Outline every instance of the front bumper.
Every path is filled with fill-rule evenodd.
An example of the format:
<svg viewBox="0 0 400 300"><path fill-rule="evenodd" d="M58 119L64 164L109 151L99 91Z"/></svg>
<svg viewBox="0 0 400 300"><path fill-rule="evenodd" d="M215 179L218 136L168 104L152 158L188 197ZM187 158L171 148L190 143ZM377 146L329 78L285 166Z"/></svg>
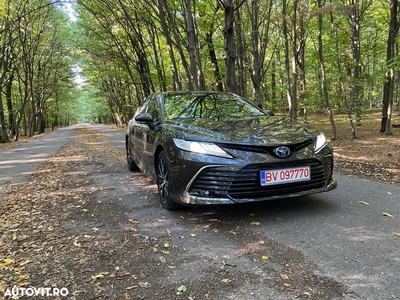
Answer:
<svg viewBox="0 0 400 300"><path fill-rule="evenodd" d="M173 177L187 178L183 185L182 179L175 187L174 199L178 202L189 205L216 205L254 202L294 197L330 191L337 187L337 182L333 175L333 156L330 150L312 156L306 149L290 159L278 159L265 155L247 153L244 160L238 159L208 158L204 161L204 155L196 155L185 153L175 161L177 165L172 169L176 171ZM267 186L260 186L260 171L292 167L300 167L309 165L311 169L311 179L306 181Z"/></svg>
<svg viewBox="0 0 400 300"><path fill-rule="evenodd" d="M330 183L326 187L322 188L308 190L295 193L270 196L260 197L256 198L234 199L230 197L223 197L219 198L205 197L188 194L187 190L180 198L180 202L189 205L216 205L231 204L244 203L257 202L287 198L297 197L302 196L330 191L334 189L338 186L336 179L332 176Z"/></svg>

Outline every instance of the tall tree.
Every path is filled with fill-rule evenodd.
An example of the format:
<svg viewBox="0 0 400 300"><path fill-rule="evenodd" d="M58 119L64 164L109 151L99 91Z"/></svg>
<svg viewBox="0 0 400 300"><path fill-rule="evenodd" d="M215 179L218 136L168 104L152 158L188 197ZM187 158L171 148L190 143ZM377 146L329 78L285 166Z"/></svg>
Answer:
<svg viewBox="0 0 400 300"><path fill-rule="evenodd" d="M251 78L253 86L253 95L255 103L261 108L263 105L262 100L261 87L264 76L268 69L269 68L265 68L265 63L270 37L269 32L270 34L271 12L272 12L273 0L264 1L256 0L249 3L246 1L246 6L248 11L249 19L251 26L252 71Z"/></svg>
<svg viewBox="0 0 400 300"><path fill-rule="evenodd" d="M331 140L336 140L337 138L336 126L334 118L332 109L330 103L327 83L325 61L323 49L322 32L323 34L323 24L324 4L321 0L317 0L318 8L318 53L320 68L321 77L321 81L323 96L328 113L332 129L332 135Z"/></svg>
<svg viewBox="0 0 400 300"><path fill-rule="evenodd" d="M245 0L242 0L236 7L233 0L219 0L220 3L224 10L225 19L224 28L224 41L225 59L225 63L226 89L231 92L238 93L238 87L236 78L235 65L236 55L235 46L234 24L235 20L234 15L235 11L241 7Z"/></svg>
<svg viewBox="0 0 400 300"><path fill-rule="evenodd" d="M394 68L392 60L394 59L395 55L396 36L397 36L400 24L398 13L398 6L399 4L397 0L390 0L390 20L388 33L386 55L386 59L388 66L388 70L386 74L386 80L383 87L383 97L382 116L381 127L380 132L390 136L391 133L391 123L393 102L394 80Z"/></svg>

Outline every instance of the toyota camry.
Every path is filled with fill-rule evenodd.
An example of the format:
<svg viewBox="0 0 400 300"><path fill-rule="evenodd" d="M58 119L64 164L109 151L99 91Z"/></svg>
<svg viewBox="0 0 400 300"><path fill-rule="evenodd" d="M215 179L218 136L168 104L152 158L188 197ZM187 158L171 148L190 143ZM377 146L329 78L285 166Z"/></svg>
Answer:
<svg viewBox="0 0 400 300"><path fill-rule="evenodd" d="M225 92L192 92L177 92L155 93L149 96L129 122L126 134L126 151L128 168L132 171L142 171L157 184L160 201L163 207L170 210L178 208L182 205L217 205L269 200L298 196L329 191L337 188L337 183L333 175L333 149L326 141L324 134L311 127L281 116L276 116L270 111L264 111L238 95Z"/></svg>

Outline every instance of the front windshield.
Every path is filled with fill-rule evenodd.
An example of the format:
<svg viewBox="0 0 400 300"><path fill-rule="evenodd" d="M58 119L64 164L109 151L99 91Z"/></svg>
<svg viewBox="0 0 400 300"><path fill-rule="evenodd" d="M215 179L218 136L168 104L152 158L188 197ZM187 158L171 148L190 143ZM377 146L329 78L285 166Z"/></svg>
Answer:
<svg viewBox="0 0 400 300"><path fill-rule="evenodd" d="M208 118L216 120L239 119L250 118L262 116L266 116L263 112L240 97L230 94L210 92L211 93L189 93L167 94L164 99L164 116L166 120L169 120L183 118Z"/></svg>

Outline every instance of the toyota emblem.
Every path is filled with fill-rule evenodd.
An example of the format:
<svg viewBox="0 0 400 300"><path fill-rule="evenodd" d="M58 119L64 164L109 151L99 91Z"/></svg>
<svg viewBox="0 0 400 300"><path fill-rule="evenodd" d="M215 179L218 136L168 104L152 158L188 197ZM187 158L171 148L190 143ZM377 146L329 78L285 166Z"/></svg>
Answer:
<svg viewBox="0 0 400 300"><path fill-rule="evenodd" d="M280 146L276 148L273 151L275 155L281 158L285 158L289 156L291 153L290 149L286 146Z"/></svg>

